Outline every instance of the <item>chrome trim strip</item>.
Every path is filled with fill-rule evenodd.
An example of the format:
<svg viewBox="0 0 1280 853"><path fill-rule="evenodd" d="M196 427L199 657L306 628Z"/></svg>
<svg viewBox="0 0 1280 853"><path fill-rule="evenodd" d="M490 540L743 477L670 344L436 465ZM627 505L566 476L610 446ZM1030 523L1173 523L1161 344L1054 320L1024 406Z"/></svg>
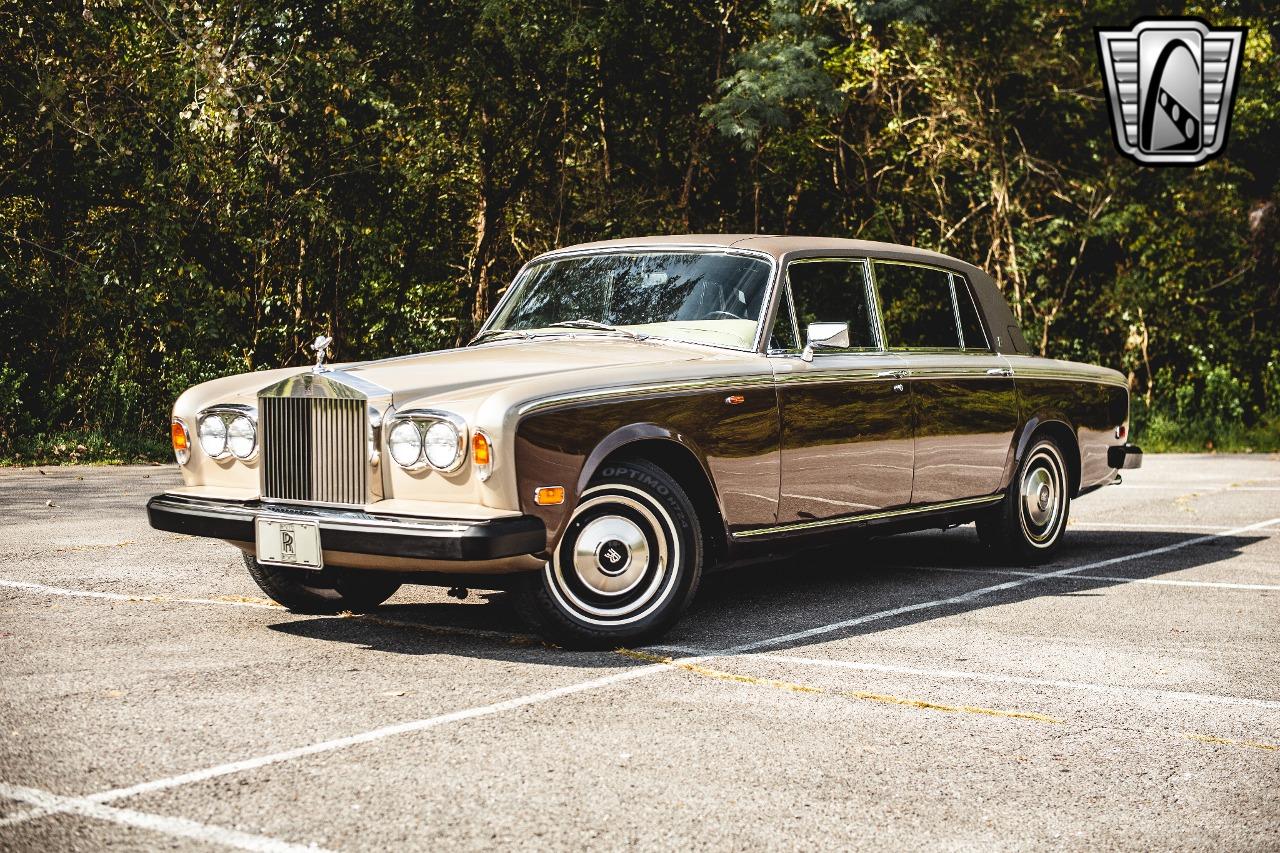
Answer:
<svg viewBox="0 0 1280 853"><path fill-rule="evenodd" d="M893 510L867 513L781 525L732 533L732 538L742 538L786 532L864 522L874 520L919 514L929 512L969 506L979 506L997 503L1004 498L1003 494L944 502Z"/></svg>
<svg viewBox="0 0 1280 853"><path fill-rule="evenodd" d="M611 387L574 392L527 401L519 406L515 412L518 417L564 404L617 398L635 398L668 392L689 393L701 391L728 390L746 387L774 386L773 374L759 374L754 376L732 377L720 377L703 380L693 380L680 382L654 383L629 387Z"/></svg>
<svg viewBox="0 0 1280 853"><path fill-rule="evenodd" d="M1015 379L1034 379L1068 381L1081 381L1109 385L1128 389L1128 384L1124 379L1092 374L1079 374L1053 368L1019 367L1015 363L1012 368Z"/></svg>

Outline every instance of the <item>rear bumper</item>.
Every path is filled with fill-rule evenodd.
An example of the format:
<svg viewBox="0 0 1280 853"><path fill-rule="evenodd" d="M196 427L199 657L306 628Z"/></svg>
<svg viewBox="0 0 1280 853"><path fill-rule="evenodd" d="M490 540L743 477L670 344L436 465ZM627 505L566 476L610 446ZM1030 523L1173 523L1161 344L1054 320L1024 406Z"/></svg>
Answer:
<svg viewBox="0 0 1280 853"><path fill-rule="evenodd" d="M546 530L542 519L525 515L496 518L482 521L439 518L423 518L372 514L356 510L264 503L257 501L239 502L206 500L165 494L153 496L147 503L148 522L154 529L245 543L255 542L255 519L259 516L318 522L323 550L373 556L471 563L539 553L546 550Z"/></svg>
<svg viewBox="0 0 1280 853"><path fill-rule="evenodd" d="M1114 469L1136 469L1141 467L1143 454L1141 449L1135 445L1127 444L1118 446L1113 446L1108 449L1108 462L1110 467Z"/></svg>

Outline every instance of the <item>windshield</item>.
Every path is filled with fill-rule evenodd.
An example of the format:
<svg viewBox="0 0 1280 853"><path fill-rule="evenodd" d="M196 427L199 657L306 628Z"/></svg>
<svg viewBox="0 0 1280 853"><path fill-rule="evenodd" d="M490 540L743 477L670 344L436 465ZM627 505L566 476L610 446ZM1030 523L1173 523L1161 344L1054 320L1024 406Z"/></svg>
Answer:
<svg viewBox="0 0 1280 853"><path fill-rule="evenodd" d="M513 285L514 291L486 329L487 334L505 330L564 334L556 323L606 333L611 330L745 349L753 346L768 287L771 266L764 259L720 252L614 252L552 259L529 266Z"/></svg>

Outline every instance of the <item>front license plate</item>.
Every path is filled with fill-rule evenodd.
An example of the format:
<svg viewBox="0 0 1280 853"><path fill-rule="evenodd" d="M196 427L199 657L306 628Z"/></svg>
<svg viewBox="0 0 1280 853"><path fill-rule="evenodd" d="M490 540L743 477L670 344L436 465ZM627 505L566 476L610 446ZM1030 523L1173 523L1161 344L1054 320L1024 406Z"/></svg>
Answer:
<svg viewBox="0 0 1280 853"><path fill-rule="evenodd" d="M259 562L271 564L286 565L318 570L323 567L323 560L318 522L283 520L259 517L256 521L256 557Z"/></svg>

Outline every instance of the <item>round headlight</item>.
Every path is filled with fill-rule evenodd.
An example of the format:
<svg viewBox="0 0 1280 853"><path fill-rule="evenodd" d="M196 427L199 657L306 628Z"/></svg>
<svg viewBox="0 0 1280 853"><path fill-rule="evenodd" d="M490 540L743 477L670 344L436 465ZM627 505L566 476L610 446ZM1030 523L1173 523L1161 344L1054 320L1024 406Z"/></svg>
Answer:
<svg viewBox="0 0 1280 853"><path fill-rule="evenodd" d="M388 449L394 461L403 468L412 468L419 465L422 455L422 433L415 421L400 421L390 432L387 441Z"/></svg>
<svg viewBox="0 0 1280 853"><path fill-rule="evenodd" d="M447 421L435 421L426 430L424 438L425 455L429 463L438 470L447 471L455 470L461 463L463 456L463 446L462 437L457 427Z"/></svg>
<svg viewBox="0 0 1280 853"><path fill-rule="evenodd" d="M238 415L231 420L226 429L228 446L233 455L240 459L247 459L253 455L256 447L256 430L253 421L245 415Z"/></svg>
<svg viewBox="0 0 1280 853"><path fill-rule="evenodd" d="M199 441L203 451L212 458L219 458L226 454L228 437L226 424L219 414L210 414L201 419L198 426L198 433Z"/></svg>

